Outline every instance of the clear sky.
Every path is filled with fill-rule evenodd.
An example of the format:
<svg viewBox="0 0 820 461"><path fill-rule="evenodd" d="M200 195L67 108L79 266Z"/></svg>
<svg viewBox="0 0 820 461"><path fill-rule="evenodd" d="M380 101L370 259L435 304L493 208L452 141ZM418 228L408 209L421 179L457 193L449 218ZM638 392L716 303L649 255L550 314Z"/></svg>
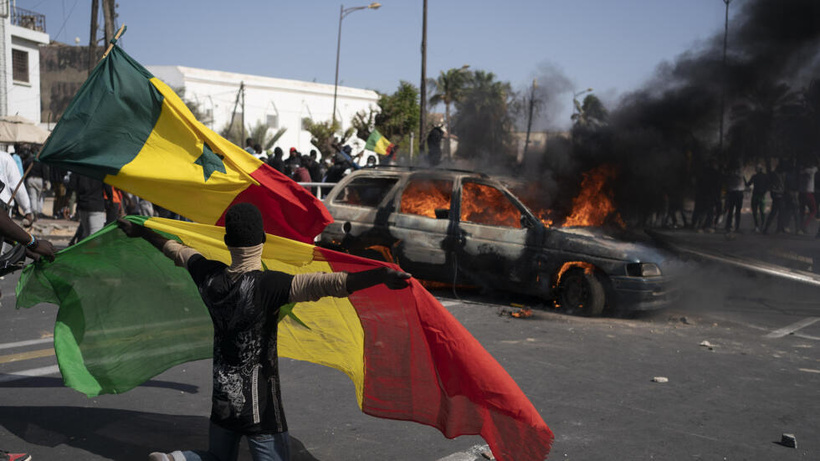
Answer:
<svg viewBox="0 0 820 461"><path fill-rule="evenodd" d="M725 7L723 0L508 0L504 1L462 0L428 0L428 77L436 77L441 70L469 65L472 69L489 71L519 90L527 87L537 77L541 86L548 67L567 77L575 92L591 87L605 102L614 103L619 95L642 86L660 62L668 61L716 33L722 33ZM129 28L121 43L125 50L144 65L179 65L333 84L334 77L340 2L323 0L236 0L231 2L210 0L118 0L118 24L125 23ZM381 0L381 9L354 11L343 20L341 47L340 84L392 93L403 79L419 86L421 61L422 0ZM82 45L88 44L91 0L12 0L19 7L46 14L46 27L53 40L73 44L78 36ZM566 90L565 95L558 95L550 110L563 113L554 123L567 125L573 90ZM368 5L369 1L350 1L345 7ZM735 0L730 7L736 10L744 0Z"/></svg>

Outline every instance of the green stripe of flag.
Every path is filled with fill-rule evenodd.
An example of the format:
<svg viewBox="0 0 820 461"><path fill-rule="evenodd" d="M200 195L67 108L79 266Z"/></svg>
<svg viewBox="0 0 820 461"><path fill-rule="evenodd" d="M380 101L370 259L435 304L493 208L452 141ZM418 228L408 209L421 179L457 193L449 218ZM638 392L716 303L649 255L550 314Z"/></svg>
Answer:
<svg viewBox="0 0 820 461"><path fill-rule="evenodd" d="M108 56L99 63L73 99L57 124L39 157L40 161L65 168L92 177L102 179L107 175L116 175L122 167L136 157L151 133L161 112L163 97L150 81L153 75L119 48L114 46Z"/></svg>

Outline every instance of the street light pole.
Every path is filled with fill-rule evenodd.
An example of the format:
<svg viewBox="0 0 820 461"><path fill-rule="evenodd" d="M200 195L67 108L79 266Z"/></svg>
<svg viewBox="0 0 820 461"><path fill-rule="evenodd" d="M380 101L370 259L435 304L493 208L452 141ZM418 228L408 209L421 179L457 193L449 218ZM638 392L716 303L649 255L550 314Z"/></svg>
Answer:
<svg viewBox="0 0 820 461"><path fill-rule="evenodd" d="M427 97L426 90L426 75L427 39L427 0L423 0L423 25L422 29L421 56L422 60L421 65L420 100L420 115L419 138L418 142L419 148L419 158L424 151L426 116L426 101Z"/></svg>
<svg viewBox="0 0 820 461"><path fill-rule="evenodd" d="M338 30L335 75L334 92L332 118L332 126L335 125L336 117L337 98L339 74L340 50L340 46L342 26L343 19L352 12L365 9L378 9L381 5L380 3L374 2L366 6L353 7L345 9L343 5L340 5L339 25Z"/></svg>
<svg viewBox="0 0 820 461"><path fill-rule="evenodd" d="M578 113L578 106L577 97L583 94L588 93L593 91L593 88L587 88L587 89L573 94L573 115L577 113Z"/></svg>
<svg viewBox="0 0 820 461"><path fill-rule="evenodd" d="M719 133L719 157L723 160L723 147L724 129L725 107L726 81L727 81L726 74L726 61L727 49L728 27L729 5L732 0L722 0L725 4L725 23L723 47L722 74L721 103L720 101Z"/></svg>

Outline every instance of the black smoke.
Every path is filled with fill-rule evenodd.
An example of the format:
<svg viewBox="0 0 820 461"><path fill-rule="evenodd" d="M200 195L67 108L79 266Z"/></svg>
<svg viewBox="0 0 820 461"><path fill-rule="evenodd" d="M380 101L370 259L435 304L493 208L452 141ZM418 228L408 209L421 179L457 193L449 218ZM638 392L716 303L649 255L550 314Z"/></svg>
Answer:
<svg viewBox="0 0 820 461"><path fill-rule="evenodd" d="M797 102L801 92L820 76L820 0L733 0L730 5L730 17L725 66L723 56L724 30L716 31L713 37L669 62L662 63L643 88L625 95L611 111L607 124L602 127L574 127L571 140L559 139L549 144L540 169L552 171L557 177L565 196L575 194L581 173L603 164L613 164L619 171L614 187L617 205L627 221L639 224L652 213L661 210L670 198L677 199L683 194L691 196L695 177L701 166L711 158L716 158L724 165L730 161L757 162L762 155L780 157L800 155L799 146L811 146L813 142L793 138L811 135L812 130L789 133L788 138L766 143L766 153L760 149L760 142L744 142L739 130L733 130L733 109L749 101L757 94L772 94L778 87L787 89ZM719 130L721 106L725 107L723 144L721 149Z"/></svg>

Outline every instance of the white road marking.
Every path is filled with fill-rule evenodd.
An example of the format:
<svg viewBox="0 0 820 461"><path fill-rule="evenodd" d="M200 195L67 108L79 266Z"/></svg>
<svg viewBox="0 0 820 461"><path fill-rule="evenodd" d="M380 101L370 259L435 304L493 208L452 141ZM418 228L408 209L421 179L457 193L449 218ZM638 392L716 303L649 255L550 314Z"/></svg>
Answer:
<svg viewBox="0 0 820 461"><path fill-rule="evenodd" d="M33 345L44 344L53 342L53 337L48 337L50 338L45 338L34 340L18 341L20 342L8 343L0 344L0 349L7 349L19 347L23 347Z"/></svg>
<svg viewBox="0 0 820 461"><path fill-rule="evenodd" d="M785 327L776 330L764 336L764 337L769 338L780 338L795 332L801 329L809 326L820 320L820 317L810 317Z"/></svg>
<svg viewBox="0 0 820 461"><path fill-rule="evenodd" d="M441 305L445 307L449 307L461 304L463 303L460 301L450 300L446 300L448 301L440 301Z"/></svg>
<svg viewBox="0 0 820 461"><path fill-rule="evenodd" d="M820 370L810 369L803 368L799 368L799 371L810 373L815 373L820 374Z"/></svg>
<svg viewBox="0 0 820 461"><path fill-rule="evenodd" d="M437 461L474 461L477 457L482 457L482 452L490 452L488 445L484 444L485 445L476 445L467 450L468 451L454 453L443 458L438 459Z"/></svg>
<svg viewBox="0 0 820 461"><path fill-rule="evenodd" d="M15 381L25 379L32 377L45 376L60 373L59 368L56 364L52 366L26 370L5 374L0 374L0 383Z"/></svg>

